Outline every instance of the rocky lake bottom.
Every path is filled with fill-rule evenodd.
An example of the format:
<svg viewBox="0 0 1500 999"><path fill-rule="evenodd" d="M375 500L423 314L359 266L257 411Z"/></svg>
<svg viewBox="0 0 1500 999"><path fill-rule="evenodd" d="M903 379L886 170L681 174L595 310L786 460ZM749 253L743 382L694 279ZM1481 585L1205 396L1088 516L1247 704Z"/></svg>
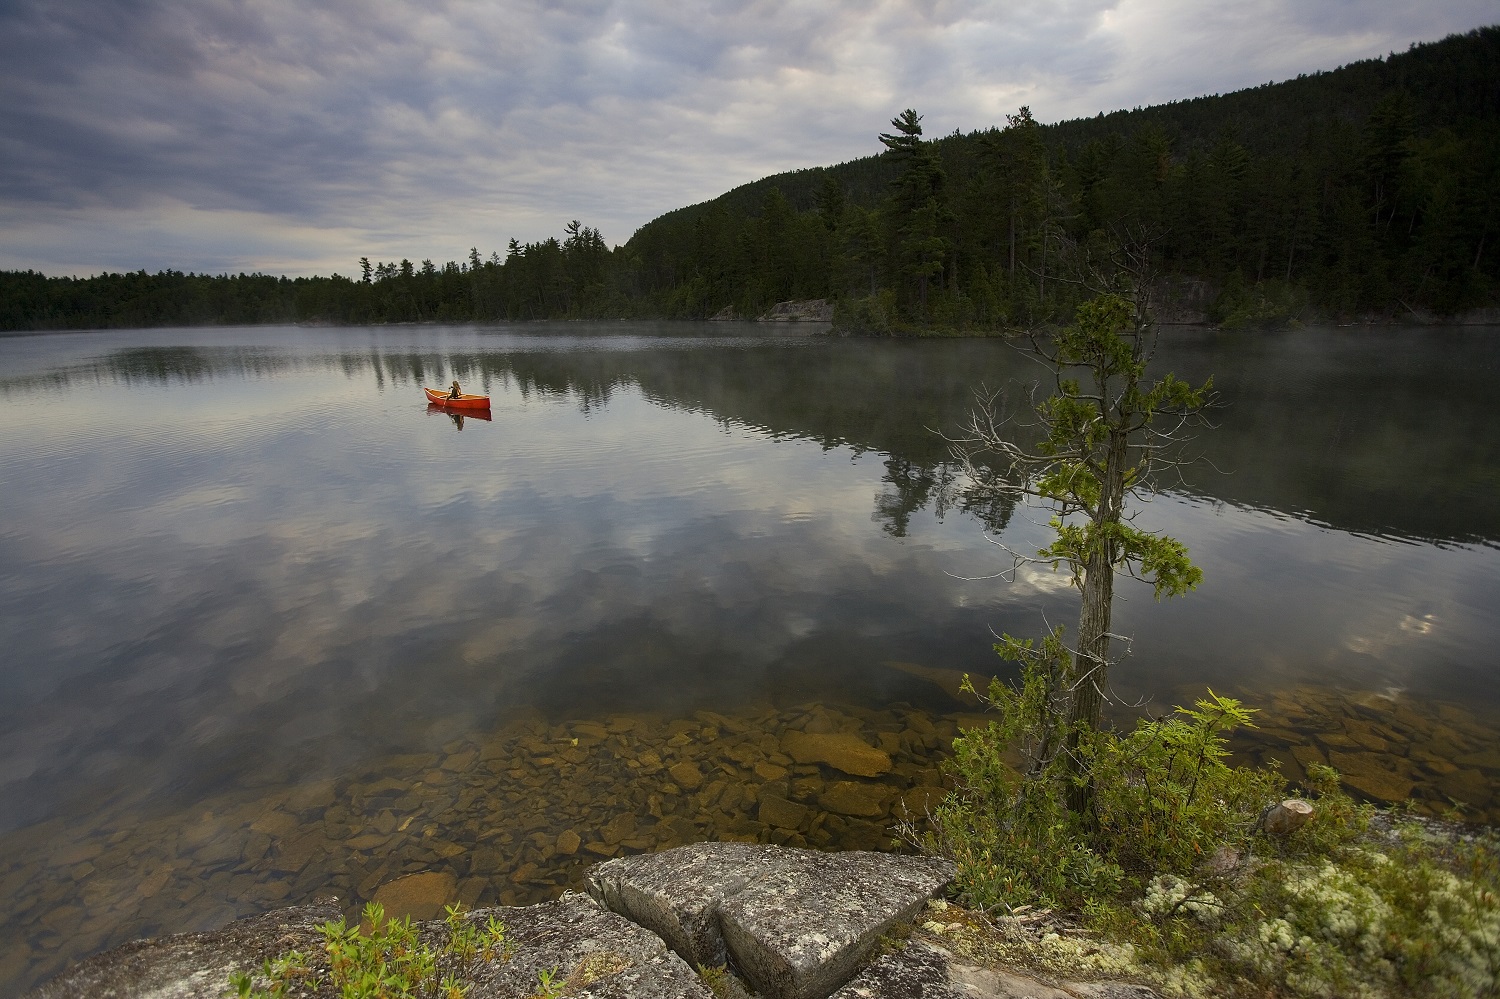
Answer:
<svg viewBox="0 0 1500 999"><path fill-rule="evenodd" d="M882 708L816 703L670 718L637 714L557 721L529 713L431 752L378 758L346 775L309 783L234 789L171 812L108 803L79 818L60 817L0 836L0 893L10 912L0 931L0 992L26 989L86 955L137 937L216 927L231 919L335 893L350 913L373 897L430 918L444 902L517 905L552 899L601 859L709 840L771 843L834 850L899 848L892 828L903 818L917 818L952 785L941 766L955 735L985 716L954 697L955 710L943 714L896 703ZM1399 693L1303 686L1246 701L1261 708L1255 729L1241 731L1233 743L1238 762L1274 764L1295 784L1315 762L1340 770L1347 789L1363 800L1500 825L1500 724L1456 704L1411 701ZM906 669L956 695L959 673L912 666Z"/></svg>

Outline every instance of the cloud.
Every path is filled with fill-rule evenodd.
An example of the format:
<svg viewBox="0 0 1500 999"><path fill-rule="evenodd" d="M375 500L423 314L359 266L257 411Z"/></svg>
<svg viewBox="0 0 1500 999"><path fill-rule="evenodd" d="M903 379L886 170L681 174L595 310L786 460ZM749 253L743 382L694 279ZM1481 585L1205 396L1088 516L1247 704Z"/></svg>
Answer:
<svg viewBox="0 0 1500 999"><path fill-rule="evenodd" d="M775 171L867 156L892 113L915 105L933 133L985 127L1027 102L1043 121L1232 89L1332 66L1478 25L1493 15L1486 4L1464 0L1422 12L1353 3L1300 5L1280 0L1208 4L1177 0L1070 0L1058 3L852 2L576 2L298 3L293 0L19 0L0 12L0 168L0 266L67 272L166 266L204 270L348 271L358 255L445 259L557 233L569 218L582 217L619 243L653 216Z"/></svg>

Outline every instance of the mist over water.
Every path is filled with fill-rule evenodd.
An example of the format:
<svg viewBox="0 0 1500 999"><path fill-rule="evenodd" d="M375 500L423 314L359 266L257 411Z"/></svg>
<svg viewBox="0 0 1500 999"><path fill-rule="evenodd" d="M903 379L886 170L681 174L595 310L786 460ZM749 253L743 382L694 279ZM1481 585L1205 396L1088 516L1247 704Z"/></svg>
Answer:
<svg viewBox="0 0 1500 999"><path fill-rule="evenodd" d="M55 820L79 829L107 809L167 817L216 795L336 780L394 754L433 754L521 719L537 725L638 714L775 718L809 703L940 715L960 708L920 670L996 672L991 631L1033 634L1077 615L1066 578L1037 568L996 579L1009 564L987 533L1022 551L1046 539L1046 511L1009 508L972 492L937 432L957 430L981 385L1020 396L1044 372L1006 343L839 340L788 327L619 323L443 328L157 330L0 338L0 834ZM1197 381L1212 375L1224 404L1191 447L1201 457L1140 512L1140 523L1183 539L1206 579L1188 598L1157 605L1146 588L1122 583L1115 621L1134 649L1115 675L1121 696L1163 709L1211 687L1256 702L1309 683L1459 703L1486 719L1500 706L1494 658L1500 619L1500 421L1491 405L1500 341L1492 330L1164 332L1158 367ZM490 422L429 412L419 387L452 381L493 398ZM0 925L31 926L35 913L0 913Z"/></svg>

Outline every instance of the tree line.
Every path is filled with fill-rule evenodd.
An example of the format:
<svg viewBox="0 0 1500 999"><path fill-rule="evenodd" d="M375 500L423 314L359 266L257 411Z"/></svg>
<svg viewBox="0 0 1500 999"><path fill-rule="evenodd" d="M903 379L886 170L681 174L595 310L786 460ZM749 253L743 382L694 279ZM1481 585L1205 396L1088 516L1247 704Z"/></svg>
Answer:
<svg viewBox="0 0 1500 999"><path fill-rule="evenodd" d="M559 237L442 264L360 260L358 275L288 279L263 275L105 274L89 278L49 278L31 271L0 273L0 329L280 322L355 323L645 317L705 318L726 310L750 318L787 299L831 298L844 324L874 331L1002 328L1070 314L1077 294L1063 271L1090 248L1127 240L1147 247L1167 306L1226 325L1277 324L1293 319L1451 315L1500 303L1500 28L1492 26L1327 72L1230 93L1043 126L1022 106L997 128L930 138L915 109L897 113L876 154L847 163L771 176L653 220L622 246L608 247L598 230L574 220Z"/></svg>

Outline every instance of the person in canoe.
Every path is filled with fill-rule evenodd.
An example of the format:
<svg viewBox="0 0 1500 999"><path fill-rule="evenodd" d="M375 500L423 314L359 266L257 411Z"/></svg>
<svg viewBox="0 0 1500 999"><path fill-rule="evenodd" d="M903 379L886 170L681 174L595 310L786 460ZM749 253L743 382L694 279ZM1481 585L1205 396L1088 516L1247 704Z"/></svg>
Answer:
<svg viewBox="0 0 1500 999"><path fill-rule="evenodd" d="M454 380L451 386L451 390L447 398L451 400L458 400L461 396L460 384L457 380Z"/></svg>

